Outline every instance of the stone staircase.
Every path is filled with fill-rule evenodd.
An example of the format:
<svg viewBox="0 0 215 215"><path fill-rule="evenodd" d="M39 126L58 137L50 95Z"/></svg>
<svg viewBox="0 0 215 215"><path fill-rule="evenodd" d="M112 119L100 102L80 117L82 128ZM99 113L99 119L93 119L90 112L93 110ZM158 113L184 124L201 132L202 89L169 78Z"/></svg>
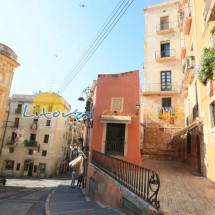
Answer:
<svg viewBox="0 0 215 215"><path fill-rule="evenodd" d="M83 193L81 188L70 188L70 187L69 183L68 185L59 185L55 191L51 194L50 195L46 201L46 214L49 215L56 215L63 214L68 215L66 214L75 215L80 215L84 214L89 215L113 215L124 214L122 213L109 208L107 208L97 202L91 200L85 197L84 193Z"/></svg>

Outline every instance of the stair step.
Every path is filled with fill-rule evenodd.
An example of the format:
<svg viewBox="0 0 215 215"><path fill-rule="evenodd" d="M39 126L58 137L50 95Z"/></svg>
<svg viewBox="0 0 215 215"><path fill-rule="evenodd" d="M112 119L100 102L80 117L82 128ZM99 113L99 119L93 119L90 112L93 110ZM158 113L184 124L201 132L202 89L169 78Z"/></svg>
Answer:
<svg viewBox="0 0 215 215"><path fill-rule="evenodd" d="M75 211L68 211L60 213L61 214L64 215L87 215L85 214L90 215L119 215L119 213L118 213L112 209L104 208L106 209L95 209L97 210L91 209L81 210L77 211L79 210ZM59 213L51 213L54 215L58 215Z"/></svg>
<svg viewBox="0 0 215 215"><path fill-rule="evenodd" d="M53 212L61 212L59 213L70 211L84 210L97 209L101 209L101 205L100 207L96 202L90 201L89 201L71 202L54 202L50 201L51 214L53 210Z"/></svg>

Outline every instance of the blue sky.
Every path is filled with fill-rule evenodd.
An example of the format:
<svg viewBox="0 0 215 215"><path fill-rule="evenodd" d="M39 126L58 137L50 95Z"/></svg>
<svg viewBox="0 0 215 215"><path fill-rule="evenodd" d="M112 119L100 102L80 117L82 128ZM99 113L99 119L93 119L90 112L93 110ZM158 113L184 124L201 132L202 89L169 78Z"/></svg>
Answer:
<svg viewBox="0 0 215 215"><path fill-rule="evenodd" d="M103 0L99 1L93 0L16 0L11 1L1 1L0 26L0 42L10 47L18 56L18 61L21 65L15 71L11 90L11 94L32 94L39 91L46 92L57 92L67 76L78 60L105 22L120 0ZM135 0L108 36L94 54L68 86L61 94L71 105L73 110L84 111L85 102L77 101L78 97L82 96L82 92L88 85L91 86L93 80L97 79L97 74L113 74L139 69L141 74L141 81L143 81L142 68L144 53L143 47L144 35L144 24L143 9L150 5L164 1L162 0ZM86 4L85 8L79 7L80 4Z"/></svg>

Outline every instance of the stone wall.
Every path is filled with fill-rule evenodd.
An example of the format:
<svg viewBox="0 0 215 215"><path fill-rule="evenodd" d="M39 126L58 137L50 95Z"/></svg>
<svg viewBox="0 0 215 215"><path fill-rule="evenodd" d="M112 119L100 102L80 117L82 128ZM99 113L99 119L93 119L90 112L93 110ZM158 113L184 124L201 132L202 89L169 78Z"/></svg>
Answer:
<svg viewBox="0 0 215 215"><path fill-rule="evenodd" d="M148 159L153 160L174 161L185 161L185 140L182 138L172 138L171 134L164 131L164 128L149 128L145 127L144 130L144 137L143 154L142 156L143 160Z"/></svg>

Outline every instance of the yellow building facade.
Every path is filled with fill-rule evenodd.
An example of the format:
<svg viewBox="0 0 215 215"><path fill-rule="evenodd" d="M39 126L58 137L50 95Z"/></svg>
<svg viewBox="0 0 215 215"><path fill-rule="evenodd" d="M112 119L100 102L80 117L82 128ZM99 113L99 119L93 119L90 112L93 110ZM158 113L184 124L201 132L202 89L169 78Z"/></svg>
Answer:
<svg viewBox="0 0 215 215"><path fill-rule="evenodd" d="M215 0L181 0L178 6L178 21L181 32L181 41L183 41L182 53L181 57L183 62L183 81L181 87L181 93L184 99L185 107L185 112L188 116L186 120L187 126L197 120L202 122L202 128L195 129L187 133L187 139L186 139L188 162L202 174L215 183L215 158L214 154L215 148L215 99L214 90L215 82L210 78L214 76L213 71L209 73L213 75L212 76L205 72L203 65L204 65L205 60L209 59L208 56L203 58L205 52L204 48L210 49L211 53L215 55L213 50L215 42L214 32L211 31L215 25Z"/></svg>
<svg viewBox="0 0 215 215"><path fill-rule="evenodd" d="M36 116L36 110L40 115L42 112L43 100L36 102L38 95L31 95L15 94L10 98L9 115L6 125L5 135L4 136L2 153L0 159L0 174L18 176L49 177L69 171L69 163L71 159L71 148L73 135L70 123L70 117L65 118L60 115L55 117L50 120L43 116ZM48 106L45 112L53 112L58 110L68 115L71 111L71 105L64 99L56 94L44 93L40 93L45 102ZM33 104L38 108L35 110L31 109ZM48 94L49 98L45 95ZM24 108L28 105L27 109Z"/></svg>
<svg viewBox="0 0 215 215"><path fill-rule="evenodd" d="M11 86L15 68L19 66L19 64L17 61L17 56L14 51L7 46L1 43L0 44L0 141L2 138L2 131L3 121L5 120L6 112L8 105L8 100Z"/></svg>

